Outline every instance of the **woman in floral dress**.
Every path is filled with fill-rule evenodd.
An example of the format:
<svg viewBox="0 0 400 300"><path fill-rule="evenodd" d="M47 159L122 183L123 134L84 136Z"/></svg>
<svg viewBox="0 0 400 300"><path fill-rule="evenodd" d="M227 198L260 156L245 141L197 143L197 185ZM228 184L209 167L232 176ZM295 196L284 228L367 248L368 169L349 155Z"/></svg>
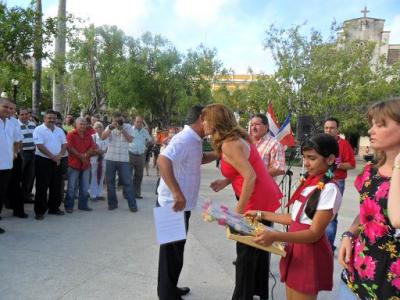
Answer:
<svg viewBox="0 0 400 300"><path fill-rule="evenodd" d="M342 282L339 291L339 299L374 299L389 300L400 299L400 236L389 220L388 213L388 193L391 185L400 186L400 182L392 182L391 176L400 171L400 166L395 164L395 159L400 151L400 98L388 101L375 103L368 111L368 116L371 127L369 131L371 144L377 155L378 160L376 164L367 164L361 174L356 178L355 186L360 195L360 212L349 229L342 236L342 243L339 253L339 261L345 268L342 273Z"/></svg>

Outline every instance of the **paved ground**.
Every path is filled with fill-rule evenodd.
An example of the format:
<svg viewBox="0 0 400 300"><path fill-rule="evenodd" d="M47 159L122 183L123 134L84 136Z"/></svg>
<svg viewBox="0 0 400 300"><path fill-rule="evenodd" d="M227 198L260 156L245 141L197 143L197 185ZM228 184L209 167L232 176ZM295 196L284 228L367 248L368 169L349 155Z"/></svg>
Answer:
<svg viewBox="0 0 400 300"><path fill-rule="evenodd" d="M156 292L158 249L155 236L152 213L155 200L154 188L156 181L154 170L151 176L144 178L143 189L144 200L138 200L139 213L132 213L128 210L126 201L120 199L119 209L109 212L105 201L90 204L94 211L88 212L75 211L72 215L60 216L46 216L44 221L36 221L33 217L32 205L26 204L30 219L23 220L12 217L10 211L4 209L0 226L8 231L0 237L0 299L41 299L157 299ZM217 225L203 222L200 208L192 214L185 254L185 262L179 285L191 287L192 291L186 298L192 300L216 300L231 299L234 282L234 269L232 262L235 256L235 243L226 239L224 228ZM213 163L203 167L202 173L201 202L209 197L216 203L223 203L233 207L235 200L230 188L216 194L209 189L210 182L221 176ZM352 185L356 171L351 171L349 177L339 220L338 232L341 233L352 221L358 209L356 192ZM278 281L273 291L274 299L285 299L283 285ZM279 279L278 268L279 257L273 255L271 270L275 277ZM322 293L320 299L337 299L335 290L330 293ZM335 289L339 280L340 268L336 261L335 270ZM294 168L294 179L298 178L299 168ZM272 278L269 286L273 285Z"/></svg>

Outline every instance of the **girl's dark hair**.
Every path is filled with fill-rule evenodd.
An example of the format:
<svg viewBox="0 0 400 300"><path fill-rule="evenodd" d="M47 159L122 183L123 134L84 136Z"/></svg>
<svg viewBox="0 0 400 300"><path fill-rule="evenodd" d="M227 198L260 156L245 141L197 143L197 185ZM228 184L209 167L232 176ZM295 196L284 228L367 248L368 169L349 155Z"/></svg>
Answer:
<svg viewBox="0 0 400 300"><path fill-rule="evenodd" d="M322 133L313 136L309 139L304 142L301 148L301 152L311 150L315 150L319 154L325 158L327 158L331 155L333 155L337 158L339 154L339 147L337 141L329 134ZM312 193L309 197L305 210L306 215L311 219L314 217L319 201L321 190L317 188ZM333 180L333 177L329 177L326 172L320 180L325 184ZM333 173L336 168L336 164L334 162L328 169ZM307 179L308 175L306 172L305 176Z"/></svg>

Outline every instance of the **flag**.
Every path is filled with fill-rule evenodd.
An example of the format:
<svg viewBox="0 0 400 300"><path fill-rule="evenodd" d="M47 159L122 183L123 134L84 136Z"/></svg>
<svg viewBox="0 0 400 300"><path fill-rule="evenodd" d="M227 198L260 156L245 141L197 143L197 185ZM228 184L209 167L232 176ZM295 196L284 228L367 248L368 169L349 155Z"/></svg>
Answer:
<svg viewBox="0 0 400 300"><path fill-rule="evenodd" d="M295 146L296 143L294 137L290 124L291 117L290 113L286 118L275 137L282 145L286 146L291 147Z"/></svg>
<svg viewBox="0 0 400 300"><path fill-rule="evenodd" d="M274 112L271 104L268 104L267 116L269 124L269 128L270 132L274 137L278 134L279 128L280 128L279 123Z"/></svg>

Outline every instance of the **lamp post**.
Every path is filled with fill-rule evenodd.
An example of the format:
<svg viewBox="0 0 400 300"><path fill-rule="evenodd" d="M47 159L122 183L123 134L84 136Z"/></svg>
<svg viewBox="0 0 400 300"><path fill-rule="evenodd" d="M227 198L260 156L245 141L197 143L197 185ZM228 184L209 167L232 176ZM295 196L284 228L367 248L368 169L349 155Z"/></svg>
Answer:
<svg viewBox="0 0 400 300"><path fill-rule="evenodd" d="M13 79L12 78L11 83L13 87L13 100L15 104L16 102L17 92L19 81L17 79Z"/></svg>

